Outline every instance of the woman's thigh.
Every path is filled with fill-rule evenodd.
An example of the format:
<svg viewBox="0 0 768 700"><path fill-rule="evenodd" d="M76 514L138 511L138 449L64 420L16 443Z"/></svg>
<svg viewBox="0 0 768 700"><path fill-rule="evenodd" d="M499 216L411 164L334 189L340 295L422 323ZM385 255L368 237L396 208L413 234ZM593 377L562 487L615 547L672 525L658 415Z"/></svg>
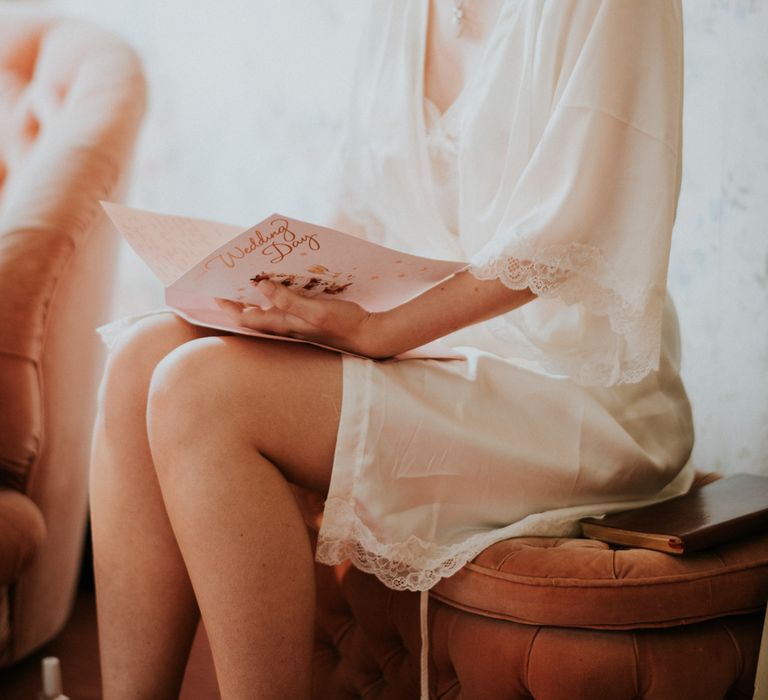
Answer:
<svg viewBox="0 0 768 700"><path fill-rule="evenodd" d="M341 358L339 354L304 344L233 336L202 338L185 343L165 357L154 372L149 399L150 439L153 449L186 449L189 445L206 443L205 450L218 440L244 440L279 468L289 482L324 495L328 492L338 429L342 395Z"/></svg>

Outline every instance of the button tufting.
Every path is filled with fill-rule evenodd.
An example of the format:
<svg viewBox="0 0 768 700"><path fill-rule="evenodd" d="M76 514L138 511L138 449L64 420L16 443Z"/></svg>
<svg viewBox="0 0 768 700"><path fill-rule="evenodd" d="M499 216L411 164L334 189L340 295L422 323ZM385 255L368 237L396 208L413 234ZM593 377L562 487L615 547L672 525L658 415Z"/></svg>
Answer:
<svg viewBox="0 0 768 700"><path fill-rule="evenodd" d="M35 140L39 134L40 130L40 120L30 111L28 111L24 119L22 127L22 137L29 141Z"/></svg>
<svg viewBox="0 0 768 700"><path fill-rule="evenodd" d="M768 566L768 535L757 535L682 558L639 549L613 550L602 544L595 545L589 540L534 537L505 540L489 547L453 576L439 581L432 594L441 601L467 611L476 611L503 619L543 625L604 628L676 627L683 618L689 623L741 611L749 611L765 606L764 582Z"/></svg>
<svg viewBox="0 0 768 700"><path fill-rule="evenodd" d="M69 90L69 86L63 83L59 83L54 86L53 90L55 98L59 103L63 103L66 99L68 95Z"/></svg>

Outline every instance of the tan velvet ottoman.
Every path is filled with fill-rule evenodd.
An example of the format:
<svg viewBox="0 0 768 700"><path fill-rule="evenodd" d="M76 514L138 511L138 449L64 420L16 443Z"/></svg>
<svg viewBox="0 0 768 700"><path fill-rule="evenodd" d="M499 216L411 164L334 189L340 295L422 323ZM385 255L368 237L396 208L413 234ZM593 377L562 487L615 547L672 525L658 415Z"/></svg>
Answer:
<svg viewBox="0 0 768 700"><path fill-rule="evenodd" d="M474 700L631 700L720 700L724 698L751 698L768 587L768 535L760 535L683 558L640 549L614 549L604 543L583 539L523 538L505 540L489 548L451 578L442 580L432 591L429 606L429 677L431 698ZM410 700L419 697L419 594L389 590L372 577L346 565L333 568L317 565L318 598L314 697L320 700L355 698Z"/></svg>

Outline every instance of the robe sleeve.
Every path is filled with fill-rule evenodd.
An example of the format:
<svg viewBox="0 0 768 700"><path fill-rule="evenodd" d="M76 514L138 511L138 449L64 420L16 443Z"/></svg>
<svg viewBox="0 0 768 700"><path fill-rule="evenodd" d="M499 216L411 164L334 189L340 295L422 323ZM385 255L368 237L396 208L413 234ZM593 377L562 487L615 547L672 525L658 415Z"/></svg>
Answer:
<svg viewBox="0 0 768 700"><path fill-rule="evenodd" d="M496 206L503 207L495 234L472 256L469 270L480 279L498 279L512 289L529 288L539 296L530 306L494 319L496 332L524 339L531 353L547 369L572 376L579 383L608 385L638 381L658 366L669 250L680 185L682 94L682 24L680 3L676 0L581 0L571 19L577 43L548 44L542 35L535 51L561 54L556 70L550 71L548 84L532 84L532 90L546 93L531 96L531 104L547 107L525 168Z"/></svg>

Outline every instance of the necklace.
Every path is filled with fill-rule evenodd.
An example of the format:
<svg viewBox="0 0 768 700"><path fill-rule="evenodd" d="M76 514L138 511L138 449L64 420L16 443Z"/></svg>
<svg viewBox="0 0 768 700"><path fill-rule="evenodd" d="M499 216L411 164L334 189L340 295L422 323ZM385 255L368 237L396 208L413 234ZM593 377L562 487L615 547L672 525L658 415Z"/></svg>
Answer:
<svg viewBox="0 0 768 700"><path fill-rule="evenodd" d="M454 35L456 38L460 37L463 29L463 24L465 19L464 0L454 0L454 7L451 18L454 29Z"/></svg>

